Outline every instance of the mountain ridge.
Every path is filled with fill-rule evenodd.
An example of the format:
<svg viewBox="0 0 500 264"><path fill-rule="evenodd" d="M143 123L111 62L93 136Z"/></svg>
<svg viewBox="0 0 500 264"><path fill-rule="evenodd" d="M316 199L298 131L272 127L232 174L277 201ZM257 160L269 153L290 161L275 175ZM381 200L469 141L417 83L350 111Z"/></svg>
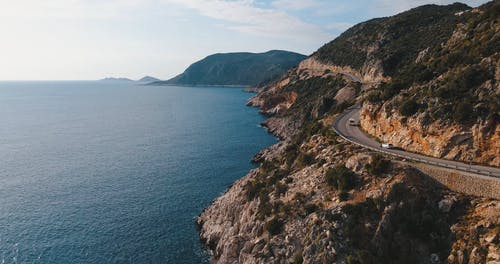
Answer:
<svg viewBox="0 0 500 264"><path fill-rule="evenodd" d="M128 78L122 77L106 77L104 78L99 80L99 81L112 82L133 82L133 80Z"/></svg>
<svg viewBox="0 0 500 264"><path fill-rule="evenodd" d="M284 73L290 68L295 66L307 56L301 54L287 51L277 50L272 50L262 53L241 52L227 53L218 53L210 55L201 60L190 65L184 72L169 80L151 83L154 85L220 85L243 86L255 86L273 79Z"/></svg>
<svg viewBox="0 0 500 264"><path fill-rule="evenodd" d="M160 79L150 76L147 75L147 76L142 77L141 79L137 80L137 82L150 83L154 82L161 81Z"/></svg>

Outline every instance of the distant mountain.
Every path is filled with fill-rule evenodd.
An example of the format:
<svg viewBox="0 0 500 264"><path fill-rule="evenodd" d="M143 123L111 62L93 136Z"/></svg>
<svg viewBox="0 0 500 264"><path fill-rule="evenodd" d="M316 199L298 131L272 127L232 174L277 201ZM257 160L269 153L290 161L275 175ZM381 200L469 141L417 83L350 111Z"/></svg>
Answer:
<svg viewBox="0 0 500 264"><path fill-rule="evenodd" d="M159 79L154 77L148 76L146 76L142 78L137 81L137 82L148 83L157 82L162 80Z"/></svg>
<svg viewBox="0 0 500 264"><path fill-rule="evenodd" d="M107 77L105 78L100 80L100 81L115 82L132 82L134 81L128 78L125 78L121 77L119 78L111 77Z"/></svg>
<svg viewBox="0 0 500 264"><path fill-rule="evenodd" d="M274 79L285 73L289 69L295 66L307 56L301 54L285 51L273 50L263 53L233 53L217 54L211 55L191 65L181 74L167 81L157 82L152 84L157 85L174 84L185 85L257 85Z"/></svg>

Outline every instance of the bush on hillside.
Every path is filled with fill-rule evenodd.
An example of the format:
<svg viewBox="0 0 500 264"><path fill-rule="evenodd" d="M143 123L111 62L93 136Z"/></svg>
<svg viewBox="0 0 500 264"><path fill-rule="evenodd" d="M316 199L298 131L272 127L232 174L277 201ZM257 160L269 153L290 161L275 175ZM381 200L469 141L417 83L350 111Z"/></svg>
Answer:
<svg viewBox="0 0 500 264"><path fill-rule="evenodd" d="M469 102L463 101L456 105L455 110L453 113L453 117L455 121L460 122L464 122L469 120L474 116L473 107Z"/></svg>
<svg viewBox="0 0 500 264"><path fill-rule="evenodd" d="M413 99L409 99L405 101L404 101L401 106L399 110L400 110L400 114L406 117L414 115L417 111L418 111L419 107L418 103Z"/></svg>
<svg viewBox="0 0 500 264"><path fill-rule="evenodd" d="M390 161L384 158L384 157L380 155L376 155L372 157L372 162L366 165L366 168L368 172L375 175L379 175L386 172L390 164Z"/></svg>
<svg viewBox="0 0 500 264"><path fill-rule="evenodd" d="M284 223L282 220L277 217L273 217L272 219L267 222L266 221L265 228L271 235L276 235L281 233Z"/></svg>
<svg viewBox="0 0 500 264"><path fill-rule="evenodd" d="M344 164L340 164L333 168L328 169L325 175L325 180L328 185L333 187L341 191L346 191L350 190L354 187L355 181L355 175L353 172L346 168Z"/></svg>

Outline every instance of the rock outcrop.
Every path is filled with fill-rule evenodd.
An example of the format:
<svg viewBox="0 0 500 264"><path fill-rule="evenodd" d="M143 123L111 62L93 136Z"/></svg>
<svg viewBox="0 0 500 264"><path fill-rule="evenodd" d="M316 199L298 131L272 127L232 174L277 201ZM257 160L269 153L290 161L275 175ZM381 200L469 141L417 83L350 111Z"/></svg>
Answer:
<svg viewBox="0 0 500 264"><path fill-rule="evenodd" d="M378 105L365 103L362 108L360 114L360 124L363 130L385 142L391 143L406 150L446 159L468 161L496 166L500 166L500 123L490 120L480 121L470 127L457 124L445 124L441 120L429 121L430 117L424 112L410 118L402 116L397 110L388 108Z"/></svg>
<svg viewBox="0 0 500 264"><path fill-rule="evenodd" d="M238 181L201 214L197 221L202 239L213 252L213 262L222 263L332 263L360 262L373 260L395 263L467 263L460 260L475 259L477 263L485 263L486 259L495 260L498 255L498 204L496 200L472 198L449 191L416 170L394 163L384 168L383 172L375 175L370 168L378 158L337 138L333 139L316 133L300 146L300 151L311 155L314 161L309 165L305 165L299 156L294 162L291 170L285 169L286 164L283 160L290 148L289 143L282 142L262 154L263 164ZM333 187L327 175L336 175L339 164L346 164L352 187ZM478 235L471 240L471 227ZM331 139L337 144L330 144Z"/></svg>
<svg viewBox="0 0 500 264"><path fill-rule="evenodd" d="M360 122L363 129L373 136L407 150L441 158L479 163L494 166L500 166L500 51L498 47L500 26L494 14L499 12L500 3L496 1L465 13L460 13L461 20L456 26L451 36L437 47L427 47L418 54L414 63L405 67L420 69L416 71L408 69L402 70L396 75L391 83L383 83L368 95L361 111ZM417 74L422 76L418 77L409 76Z"/></svg>

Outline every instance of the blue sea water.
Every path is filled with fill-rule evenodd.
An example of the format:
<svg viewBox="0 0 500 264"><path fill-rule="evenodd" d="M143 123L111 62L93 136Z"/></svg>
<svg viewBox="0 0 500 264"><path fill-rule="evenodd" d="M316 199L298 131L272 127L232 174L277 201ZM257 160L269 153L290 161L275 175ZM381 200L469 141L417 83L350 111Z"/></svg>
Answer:
<svg viewBox="0 0 500 264"><path fill-rule="evenodd" d="M233 182L247 173L254 166L248 162L257 151L275 142L274 138L257 125L264 119L255 110L244 106L250 95L237 88L209 87L163 87L141 86L130 83L82 82L0 82L0 263L206 263L208 258L199 240L194 218Z"/></svg>

